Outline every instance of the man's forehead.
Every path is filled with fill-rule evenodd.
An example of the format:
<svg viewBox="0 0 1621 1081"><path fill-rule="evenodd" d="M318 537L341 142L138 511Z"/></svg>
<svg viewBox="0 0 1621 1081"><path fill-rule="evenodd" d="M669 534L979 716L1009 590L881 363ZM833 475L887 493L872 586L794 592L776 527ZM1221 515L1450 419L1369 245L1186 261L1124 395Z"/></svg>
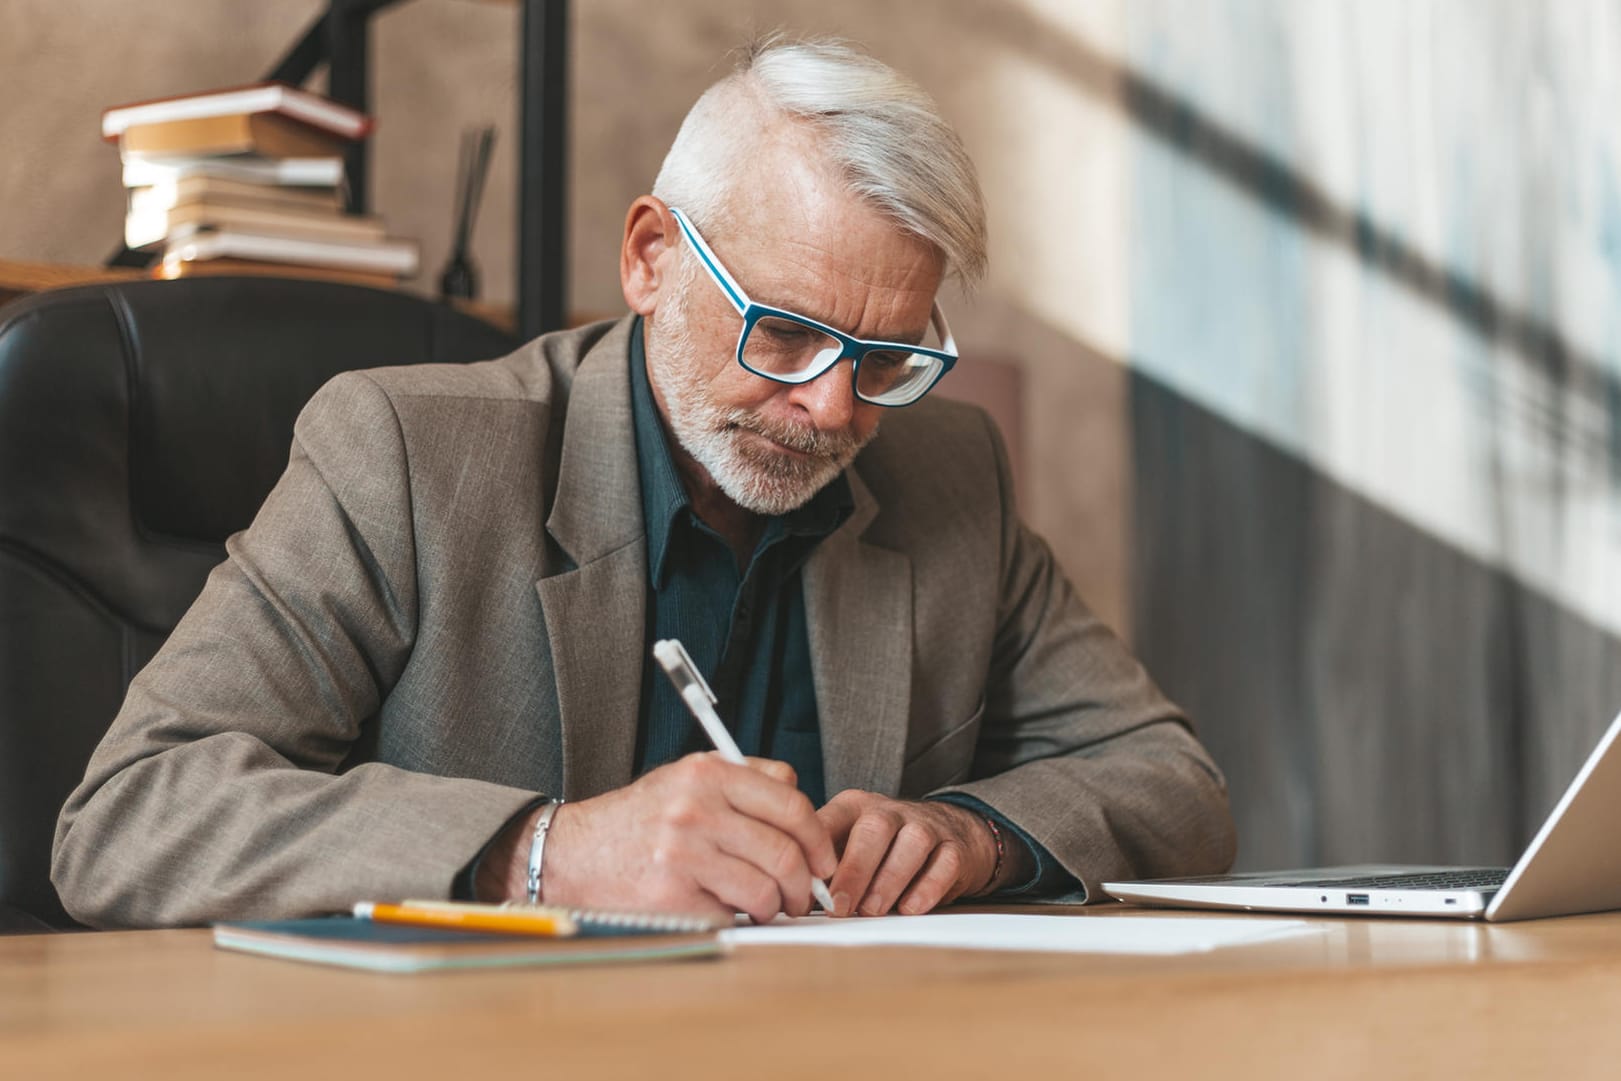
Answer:
<svg viewBox="0 0 1621 1081"><path fill-rule="evenodd" d="M798 312L853 332L848 320L881 323L888 334L920 338L927 329L929 312L943 273L943 258L933 245L911 234L881 212L842 188L802 175L771 191L739 193L721 236L714 239L719 254L755 302Z"/></svg>
<svg viewBox="0 0 1621 1081"><path fill-rule="evenodd" d="M920 341L925 335L940 275L929 250L908 244L901 254L841 238L820 241L804 238L782 238L774 245L757 247L741 282L753 301L808 316L858 336Z"/></svg>
<svg viewBox="0 0 1621 1081"><path fill-rule="evenodd" d="M727 215L735 241L747 244L751 238L775 251L796 243L808 246L822 255L850 267L884 254L915 262L914 251L921 249L925 262L933 247L908 233L884 212L855 193L839 168L821 152L819 140L806 133L802 125L789 123L778 126L753 149L743 174L730 185Z"/></svg>

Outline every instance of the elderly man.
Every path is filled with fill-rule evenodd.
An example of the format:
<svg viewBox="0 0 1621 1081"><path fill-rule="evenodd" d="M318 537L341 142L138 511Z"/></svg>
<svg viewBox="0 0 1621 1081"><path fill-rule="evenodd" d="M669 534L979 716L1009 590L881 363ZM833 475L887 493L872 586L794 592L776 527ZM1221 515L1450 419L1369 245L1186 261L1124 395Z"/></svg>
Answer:
<svg viewBox="0 0 1621 1081"><path fill-rule="evenodd" d="M629 209L620 254L627 319L543 337L498 362L351 372L326 386L300 416L288 470L159 655L141 674L59 821L53 874L68 911L95 926L159 925L340 910L358 899L439 895L619 908L805 914L819 877L841 916L923 912L956 898L1091 893L1101 879L1222 871L1234 842L1221 777L1182 717L1071 591L1044 544L1017 521L1004 451L982 412L925 396L957 358L936 294L948 273L973 278L984 266L984 218L973 170L958 140L919 89L876 61L835 43L774 43L755 49L688 114L653 189ZM707 746L648 655L659 638L680 638L717 692L720 712L750 761L733 765Z"/></svg>

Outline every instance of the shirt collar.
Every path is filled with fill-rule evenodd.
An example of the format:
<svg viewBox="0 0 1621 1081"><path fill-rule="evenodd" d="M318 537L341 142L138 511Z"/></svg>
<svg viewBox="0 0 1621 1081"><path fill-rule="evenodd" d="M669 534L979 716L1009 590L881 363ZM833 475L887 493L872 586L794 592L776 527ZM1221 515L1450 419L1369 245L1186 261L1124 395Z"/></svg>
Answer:
<svg viewBox="0 0 1621 1081"><path fill-rule="evenodd" d="M674 530L691 520L690 504L669 450L665 429L654 399L646 367L642 318L636 317L631 328L629 354L633 424L644 521L648 544L650 577L654 588L662 588ZM820 541L844 523L854 510L854 498L847 478L842 472L803 506L769 520L759 543L762 547L788 535Z"/></svg>

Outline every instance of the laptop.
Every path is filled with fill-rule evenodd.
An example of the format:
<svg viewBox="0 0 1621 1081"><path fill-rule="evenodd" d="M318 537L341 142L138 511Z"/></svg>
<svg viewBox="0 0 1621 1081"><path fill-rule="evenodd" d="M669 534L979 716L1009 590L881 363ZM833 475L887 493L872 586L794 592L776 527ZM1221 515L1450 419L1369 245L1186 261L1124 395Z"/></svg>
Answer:
<svg viewBox="0 0 1621 1081"><path fill-rule="evenodd" d="M1103 889L1117 899L1145 905L1196 908L1458 918L1504 921L1621 909L1621 853L1614 842L1621 816L1621 715L1617 716L1517 863L1511 868L1367 865L1104 883Z"/></svg>

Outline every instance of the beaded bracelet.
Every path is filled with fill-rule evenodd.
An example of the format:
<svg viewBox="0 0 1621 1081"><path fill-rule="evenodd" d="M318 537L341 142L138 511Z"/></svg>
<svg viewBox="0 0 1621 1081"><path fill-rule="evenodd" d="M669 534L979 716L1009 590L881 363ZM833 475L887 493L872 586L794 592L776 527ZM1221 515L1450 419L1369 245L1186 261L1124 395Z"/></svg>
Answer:
<svg viewBox="0 0 1621 1081"><path fill-rule="evenodd" d="M994 888L999 881L1005 858L1005 846L1002 832L996 822L990 816L980 815L990 831L996 846L996 857L992 873L987 883L986 890L987 894L994 892Z"/></svg>

